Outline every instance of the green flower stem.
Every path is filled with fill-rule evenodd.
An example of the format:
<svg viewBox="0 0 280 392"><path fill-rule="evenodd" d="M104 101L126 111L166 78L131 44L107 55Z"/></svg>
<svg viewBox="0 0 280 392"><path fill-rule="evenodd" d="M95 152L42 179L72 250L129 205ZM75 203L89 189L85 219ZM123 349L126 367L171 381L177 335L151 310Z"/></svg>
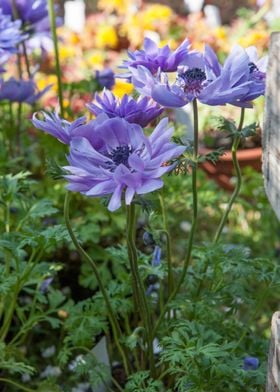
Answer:
<svg viewBox="0 0 280 392"><path fill-rule="evenodd" d="M15 286L15 290L14 290L12 299L9 302L9 304L5 313L5 315L2 327L0 331L0 341L4 341L8 333L15 311L17 303L18 295L20 291L20 286L18 281Z"/></svg>
<svg viewBox="0 0 280 392"><path fill-rule="evenodd" d="M69 214L69 210L70 196L68 192L65 197L64 210L64 216L67 229L74 245L80 256L90 264L92 268L100 290L102 294L107 308L109 320L111 325L114 338L116 344L123 361L124 368L127 375L129 375L129 367L130 369L129 360L126 351L122 347L120 343L122 336L122 332L118 321L115 315L105 288L104 286L97 267L95 262L93 260L81 246L78 241L74 233L70 221Z"/></svg>
<svg viewBox="0 0 280 392"><path fill-rule="evenodd" d="M146 296L145 288L142 281L139 273L138 264L137 250L135 244L134 236L135 230L135 205L131 204L130 206L127 206L127 236L128 254L131 268L133 288L134 295L136 298L136 303L139 307L140 312L143 323L146 331L149 360L152 378L155 376L155 369L153 349L152 323L150 310L148 304Z"/></svg>
<svg viewBox="0 0 280 392"><path fill-rule="evenodd" d="M254 311L252 316L250 316L250 320L253 322L255 322L256 316L257 318L259 311L264 308L262 308L264 304L267 299L268 295L268 290L266 289L263 293L261 297L254 307ZM236 351L239 347L242 342L249 332L248 329L244 329L244 330L235 346L234 346L230 352L232 353Z"/></svg>
<svg viewBox="0 0 280 392"><path fill-rule="evenodd" d="M17 154L20 154L21 150L21 137L22 117L22 104L20 101L18 104L17 118L16 137L16 146ZM18 73L19 79L22 79L23 75L22 67L21 62L21 57L19 53L17 55L17 63ZM12 10L13 18L14 20L18 19L18 12L16 2L15 0L12 0L11 4L12 6Z"/></svg>
<svg viewBox="0 0 280 392"><path fill-rule="evenodd" d="M135 364L135 366L138 372L139 371L141 370L140 362L139 364L138 351L139 351L138 348L136 348L132 350L132 353L134 358ZM132 335L132 331L130 325L127 313L125 316L124 314L124 323L125 331L127 335L127 336Z"/></svg>
<svg viewBox="0 0 280 392"><path fill-rule="evenodd" d="M16 148L17 154L19 154L20 156L21 150L21 139L22 119L22 102L18 102L17 113L16 136L15 134L16 140ZM17 63L18 73L19 79L22 79L23 75L22 67L21 62L21 57L19 53L17 56Z"/></svg>
<svg viewBox="0 0 280 392"><path fill-rule="evenodd" d="M12 140L10 135L12 134L14 137L15 129L15 124L13 110L13 106L12 102L10 102L8 103L9 107L9 120L10 127L9 132L6 133L6 137L8 145L8 147L11 159L13 156L14 158L14 147L13 149L14 144L13 140Z"/></svg>
<svg viewBox="0 0 280 392"><path fill-rule="evenodd" d="M166 238L167 263L168 267L168 296L170 295L174 288L174 279L172 267L171 243L171 238L168 226L167 217L164 199L164 198L161 192L159 195L159 198L162 212L163 224L164 229L163 232L165 234Z"/></svg>
<svg viewBox="0 0 280 392"><path fill-rule="evenodd" d="M6 233L9 233L10 231L10 202L7 202L5 206L5 229Z"/></svg>
<svg viewBox="0 0 280 392"><path fill-rule="evenodd" d="M193 201L192 210L193 214L191 227L188 240L187 249L187 253L184 261L183 270L176 286L169 297L157 321L153 330L152 336L155 337L158 329L164 317L170 303L174 299L178 293L185 279L191 259L193 244L194 236L197 224L198 203L197 192L197 169L198 147L198 111L197 102L196 98L193 102L194 133L193 150L193 156L192 179L192 191Z"/></svg>
<svg viewBox="0 0 280 392"><path fill-rule="evenodd" d="M43 255L44 250L42 247L34 260L34 256L36 252L32 251L32 255L30 259L27 264L27 266L22 275L17 281L15 287L13 291L13 295L12 299L8 301L10 306L7 306L4 321L0 331L0 340L4 341L8 332L13 319L18 299L18 295L22 289L31 273ZM11 256L7 255L7 259L6 272L8 275L10 268L10 257ZM17 272L19 272L18 269L17 267Z"/></svg>
<svg viewBox="0 0 280 392"><path fill-rule="evenodd" d="M219 240L224 227L227 221L229 214L236 199L239 194L242 182L242 177L240 168L239 163L237 157L237 151L241 138L240 132L241 132L244 122L245 108L241 108L241 113L239 125L236 133L234 137L232 148L232 159L234 168L236 173L237 179L236 185L226 209L224 215L223 215L214 238L214 243L217 243Z"/></svg>
<svg viewBox="0 0 280 392"><path fill-rule="evenodd" d="M55 59L55 65L57 78L58 86L58 90L60 109L60 113L63 118L64 118L64 111L63 98L62 77L60 65L59 52L58 45L58 41L56 29L56 21L54 5L54 0L48 0L48 7L50 22L53 41L54 45Z"/></svg>
<svg viewBox="0 0 280 392"><path fill-rule="evenodd" d="M29 388L12 380L6 378L2 378L1 376L0 381L5 383L10 384L19 389L20 390L22 390L28 392L36 392L36 390L32 389Z"/></svg>
<svg viewBox="0 0 280 392"><path fill-rule="evenodd" d="M25 62L27 74L29 79L31 78L31 75L30 64L28 56L25 42L23 42L22 45L23 51Z"/></svg>

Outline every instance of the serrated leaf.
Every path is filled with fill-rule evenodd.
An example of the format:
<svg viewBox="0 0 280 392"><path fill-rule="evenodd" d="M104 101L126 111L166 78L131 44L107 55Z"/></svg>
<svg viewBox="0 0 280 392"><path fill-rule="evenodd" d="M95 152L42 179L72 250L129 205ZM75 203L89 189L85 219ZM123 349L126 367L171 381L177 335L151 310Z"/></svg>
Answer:
<svg viewBox="0 0 280 392"><path fill-rule="evenodd" d="M54 290L56 289L51 288L47 296L48 298L51 309L55 309L59 307L66 299L65 295L59 290Z"/></svg>
<svg viewBox="0 0 280 392"><path fill-rule="evenodd" d="M251 137L256 135L256 130L257 124L255 123L253 123L243 128L241 132L242 137L246 138L247 137Z"/></svg>
<svg viewBox="0 0 280 392"><path fill-rule="evenodd" d="M55 214L58 210L55 208L53 206L51 201L44 199L43 199L34 204L30 209L28 213L30 217L30 218L34 219L41 218Z"/></svg>

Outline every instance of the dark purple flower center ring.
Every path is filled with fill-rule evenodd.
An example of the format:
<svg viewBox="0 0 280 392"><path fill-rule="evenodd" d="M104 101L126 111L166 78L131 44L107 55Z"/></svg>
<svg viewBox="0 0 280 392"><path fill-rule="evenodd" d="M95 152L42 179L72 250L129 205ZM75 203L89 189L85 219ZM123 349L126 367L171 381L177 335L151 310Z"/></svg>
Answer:
<svg viewBox="0 0 280 392"><path fill-rule="evenodd" d="M250 74L256 71L259 71L258 67L252 62L251 62L248 64L249 68Z"/></svg>
<svg viewBox="0 0 280 392"><path fill-rule="evenodd" d="M205 72L200 68L193 68L187 70L182 73L178 74L176 82L184 91L184 92L189 93L195 94L200 93L203 87L203 82L207 79L206 76Z"/></svg>
<svg viewBox="0 0 280 392"><path fill-rule="evenodd" d="M249 69L250 74L253 79L253 80L258 81L263 81L265 78L265 73L260 71L256 64L252 62L248 63Z"/></svg>
<svg viewBox="0 0 280 392"><path fill-rule="evenodd" d="M130 146L126 145L121 145L123 146L119 146L112 150L112 151L109 155L110 159L114 162L116 166L123 164L128 167L128 159L131 153L132 153L132 149Z"/></svg>

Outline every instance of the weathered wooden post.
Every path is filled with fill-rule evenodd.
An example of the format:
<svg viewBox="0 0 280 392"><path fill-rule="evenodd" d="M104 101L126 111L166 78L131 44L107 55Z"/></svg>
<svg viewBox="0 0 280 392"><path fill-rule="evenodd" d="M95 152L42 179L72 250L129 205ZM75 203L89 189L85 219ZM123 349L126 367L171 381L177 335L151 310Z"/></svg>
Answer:
<svg viewBox="0 0 280 392"><path fill-rule="evenodd" d="M266 193L275 212L280 220L280 33L273 33L271 37L271 41L269 53L269 61L267 74L266 97L265 116L263 138L263 169Z"/></svg>
<svg viewBox="0 0 280 392"><path fill-rule="evenodd" d="M265 115L263 135L263 169L266 193L275 212L280 220L280 33L272 33L269 54L269 61L267 75L266 96ZM276 312L272 317L271 330L271 337L268 366L266 392L280 392L280 312Z"/></svg>
<svg viewBox="0 0 280 392"><path fill-rule="evenodd" d="M267 377L266 392L280 392L280 312L275 312L272 318L271 329L271 338L267 369L268 369Z"/></svg>

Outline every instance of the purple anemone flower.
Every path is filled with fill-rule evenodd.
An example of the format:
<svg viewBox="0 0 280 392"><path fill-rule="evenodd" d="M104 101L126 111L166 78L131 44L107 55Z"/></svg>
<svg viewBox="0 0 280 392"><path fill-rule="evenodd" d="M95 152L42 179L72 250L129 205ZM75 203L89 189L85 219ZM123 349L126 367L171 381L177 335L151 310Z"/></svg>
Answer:
<svg viewBox="0 0 280 392"><path fill-rule="evenodd" d="M21 28L21 20L12 21L11 15L4 15L0 7L0 56L2 57L3 55L7 57L8 54L14 54L17 50L17 45L26 37L22 35L20 28Z"/></svg>
<svg viewBox="0 0 280 392"><path fill-rule="evenodd" d="M155 42L149 38L145 38L143 48L143 50L137 50L134 52L128 51L129 60L125 60L120 68L126 69L130 72L119 76L126 77L130 77L131 74L130 71L131 68L137 68L138 66L142 66L146 68L154 75L159 69L164 72L175 72L180 64L182 64L190 55L189 49L190 45L189 41L187 38L173 53L168 45L166 45L162 48L159 48Z"/></svg>
<svg viewBox="0 0 280 392"><path fill-rule="evenodd" d="M177 78L173 84L170 83L165 72L158 72L157 75L152 75L149 69L139 65L137 69L130 67L132 75L132 82L137 90L142 94L152 97L157 102L166 107L181 107L196 99L203 103L210 105L223 105L229 103L236 102L246 96L250 89L253 83L250 77L249 58L245 50L241 51L235 46L222 67L213 50L207 45L203 54L188 57L184 62L183 66L178 67L177 72Z"/></svg>
<svg viewBox="0 0 280 392"><path fill-rule="evenodd" d="M25 23L33 24L41 21L48 16L48 8L46 0L15 0L15 4L16 8L17 16L20 19ZM13 0L1 0L1 7L4 14L13 15L13 6L12 8Z"/></svg>
<svg viewBox="0 0 280 392"><path fill-rule="evenodd" d="M86 121L86 117L84 116L79 118L72 123L66 120L62 119L55 113L50 113L42 112L43 117L44 115L44 120L39 120L37 117L37 113L33 114L32 122L35 127L53 136L57 139L64 144L69 144L71 139L75 136L75 132L80 129L84 129L84 127L81 128Z"/></svg>
<svg viewBox="0 0 280 392"><path fill-rule="evenodd" d="M37 87L33 79L25 80L17 80L14 78L10 78L2 84L0 91L0 101L5 100L12 102L24 102L31 105L37 101L40 98L49 90L51 86L47 86L46 88L41 91L38 91Z"/></svg>
<svg viewBox="0 0 280 392"><path fill-rule="evenodd" d="M97 104L91 103L87 105L88 109L94 114L97 115L105 112L110 118L117 117L124 118L129 122L138 124L143 127L147 126L149 123L160 115L164 109L150 99L146 97L140 97L136 100L126 94L121 100L117 98L109 91L105 90L100 98L96 93L95 97Z"/></svg>
<svg viewBox="0 0 280 392"><path fill-rule="evenodd" d="M142 128L137 124L132 124L121 118L109 118L106 114L102 113L94 120L83 126L84 117L71 124L59 119L58 116L45 116L46 121L33 120L33 124L58 138L65 143L70 143L70 152L67 158L70 165L63 168L70 173L64 177L68 180L67 189L84 194L91 197L100 197L112 195L107 209L114 211L120 208L123 194L127 205L131 204L135 194L141 195L158 189L163 186L162 175L171 170L173 166L165 164L170 160L177 158L185 151L185 147L176 145L170 141L174 128L167 128L169 119L162 119L149 138L145 136Z"/></svg>
<svg viewBox="0 0 280 392"><path fill-rule="evenodd" d="M260 96L265 94L266 74L268 59L267 55L259 59L256 47L251 46L245 49L248 58L249 76L249 80L252 82L250 86L249 91L237 102L235 102L235 106L252 107L251 102ZM239 47L240 52L245 50Z"/></svg>
<svg viewBox="0 0 280 392"><path fill-rule="evenodd" d="M101 71L97 70L95 76L96 80L102 89L103 88L112 89L115 84L115 77L114 72L109 68L107 68Z"/></svg>
<svg viewBox="0 0 280 392"><path fill-rule="evenodd" d="M0 4L0 8L4 14L12 17L16 13L18 18L22 23L24 30L28 32L29 36L27 47L32 48L42 46L50 46L45 44L46 37L50 39L50 25L48 11L48 7L47 0L9 0L1 0ZM62 18L56 18L56 23L59 27L62 23ZM14 1L15 1L16 10L14 10L12 5ZM32 42L29 40L32 39Z"/></svg>
<svg viewBox="0 0 280 392"><path fill-rule="evenodd" d="M130 205L135 194L140 195L154 191L162 187L163 183L161 176L171 170L173 166L167 166L166 162L179 156L185 151L185 147L176 145L170 141L174 128L167 129L168 119L162 119L149 138L145 136L142 128L136 124L132 124L121 118L108 119L102 114L92 124L91 131L85 130L85 136L75 137L70 141L70 153L68 157L69 166L63 168L70 173L64 177L69 181L67 188L72 191L76 191L91 197L99 197L112 195L107 209L114 211L120 208L123 192L126 205Z"/></svg>

